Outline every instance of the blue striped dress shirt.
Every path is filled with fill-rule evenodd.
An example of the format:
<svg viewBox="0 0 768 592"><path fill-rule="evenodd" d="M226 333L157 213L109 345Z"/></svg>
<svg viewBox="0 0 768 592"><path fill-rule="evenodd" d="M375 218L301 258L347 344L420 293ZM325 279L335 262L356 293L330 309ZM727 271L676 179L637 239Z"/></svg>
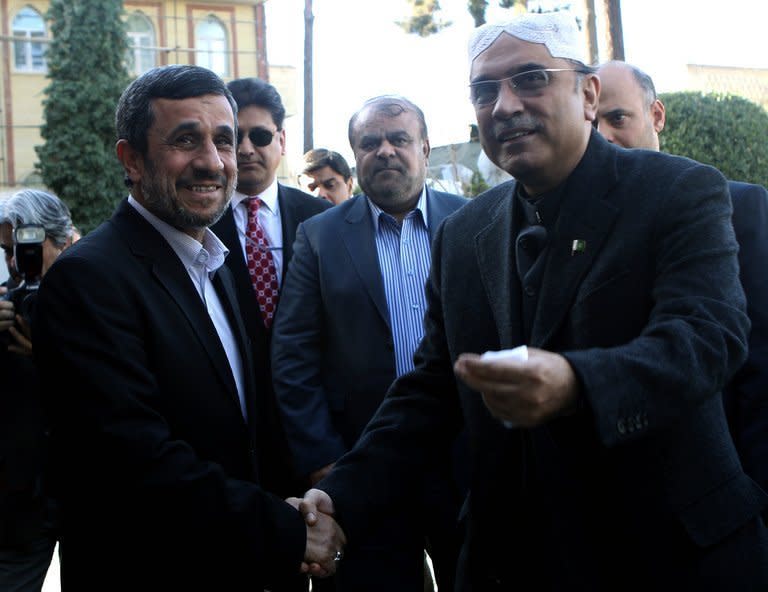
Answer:
<svg viewBox="0 0 768 592"><path fill-rule="evenodd" d="M426 192L424 189L415 209L408 213L400 225L394 217L383 211L368 198L375 229L375 240L390 318L396 359L396 371L397 377L413 368L413 355L424 333L423 320L426 308L425 284L428 276L430 264L430 242L427 224L427 207Z"/></svg>

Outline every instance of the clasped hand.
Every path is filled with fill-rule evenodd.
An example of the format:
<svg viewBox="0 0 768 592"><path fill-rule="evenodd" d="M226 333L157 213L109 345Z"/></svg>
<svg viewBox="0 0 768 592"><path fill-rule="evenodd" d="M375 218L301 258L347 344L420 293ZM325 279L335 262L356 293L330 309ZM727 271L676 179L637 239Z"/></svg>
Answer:
<svg viewBox="0 0 768 592"><path fill-rule="evenodd" d="M333 517L335 511L331 498L323 491L316 489L309 489L303 499L292 497L285 500L295 508L299 510L304 518L307 530L307 540L304 561L301 567L301 572L318 577L327 577L334 574L346 543L346 536Z"/></svg>
<svg viewBox="0 0 768 592"><path fill-rule="evenodd" d="M539 349L528 347L528 360L511 359L483 360L478 354L464 353L459 356L453 367L457 377L471 388L481 393L485 405L493 416L514 426L529 428L543 424L556 417L570 413L575 409L578 396L578 382L570 363L561 355Z"/></svg>

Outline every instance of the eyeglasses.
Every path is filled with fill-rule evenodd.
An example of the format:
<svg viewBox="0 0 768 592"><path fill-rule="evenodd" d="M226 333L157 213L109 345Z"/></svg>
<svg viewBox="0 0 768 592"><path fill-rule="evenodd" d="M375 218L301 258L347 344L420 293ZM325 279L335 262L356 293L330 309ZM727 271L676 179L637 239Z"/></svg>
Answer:
<svg viewBox="0 0 768 592"><path fill-rule="evenodd" d="M256 147L263 147L269 145L273 140L275 133L265 128L256 127L249 130L248 137L251 143ZM243 141L245 137L241 129L237 131L237 145L239 146Z"/></svg>
<svg viewBox="0 0 768 592"><path fill-rule="evenodd" d="M511 90L519 97L530 97L538 94L550 85L552 77L549 73L570 71L582 73L588 73L584 70L578 69L537 69L521 72L509 77L497 80L486 80L470 83L470 99L477 108L495 104L498 99L502 83L507 82Z"/></svg>

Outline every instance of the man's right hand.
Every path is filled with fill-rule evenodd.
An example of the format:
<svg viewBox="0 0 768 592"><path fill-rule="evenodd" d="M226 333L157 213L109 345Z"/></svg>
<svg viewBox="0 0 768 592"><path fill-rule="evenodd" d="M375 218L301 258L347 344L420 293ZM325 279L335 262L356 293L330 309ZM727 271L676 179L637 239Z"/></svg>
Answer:
<svg viewBox="0 0 768 592"><path fill-rule="evenodd" d="M318 577L326 577L334 574L338 563L343 555L343 549L346 543L346 536L336 521L332 517L335 511L331 498L323 491L316 489L311 489L305 495L304 499L290 498L286 501L299 510L304 518L307 526L307 539L304 562L302 566L302 572Z"/></svg>

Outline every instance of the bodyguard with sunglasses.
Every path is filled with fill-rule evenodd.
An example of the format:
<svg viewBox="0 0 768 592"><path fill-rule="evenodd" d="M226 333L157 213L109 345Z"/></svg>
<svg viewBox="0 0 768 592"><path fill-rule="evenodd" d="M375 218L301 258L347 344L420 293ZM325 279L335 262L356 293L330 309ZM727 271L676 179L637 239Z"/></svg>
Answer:
<svg viewBox="0 0 768 592"><path fill-rule="evenodd" d="M272 443L260 449L261 480L267 489L284 497L301 493L305 485L296 480L287 446L272 393L269 347L273 317L279 302L279 293L291 256L297 226L302 221L330 207L330 203L277 182L277 171L285 151L286 135L283 127L285 111L280 95L273 85L257 78L231 80L227 85L238 107L237 120L238 125L236 154L238 171L237 184L230 205L222 217L212 228L230 250L225 264L233 272L242 316L253 347L254 366L262 384L262 409L268 420L264 425L272 432L265 435Z"/></svg>
<svg viewBox="0 0 768 592"><path fill-rule="evenodd" d="M720 390L745 359L749 326L738 270L727 184L719 171L693 161L656 152L624 150L607 143L593 128L601 82L583 63L583 41L572 14L525 14L510 22L477 29L470 43L470 88L483 148L492 161L516 178L488 191L444 221L434 241L424 338L415 355L416 368L396 381L356 446L304 500L304 515L335 511L350 542L365 528L364 515L387 515L409 489L409 477L431 461L463 424L468 428L472 457L470 492L461 517L466 537L457 575L457 590L638 591L768 590L768 540L759 515L768 497L742 470L723 413Z"/></svg>

